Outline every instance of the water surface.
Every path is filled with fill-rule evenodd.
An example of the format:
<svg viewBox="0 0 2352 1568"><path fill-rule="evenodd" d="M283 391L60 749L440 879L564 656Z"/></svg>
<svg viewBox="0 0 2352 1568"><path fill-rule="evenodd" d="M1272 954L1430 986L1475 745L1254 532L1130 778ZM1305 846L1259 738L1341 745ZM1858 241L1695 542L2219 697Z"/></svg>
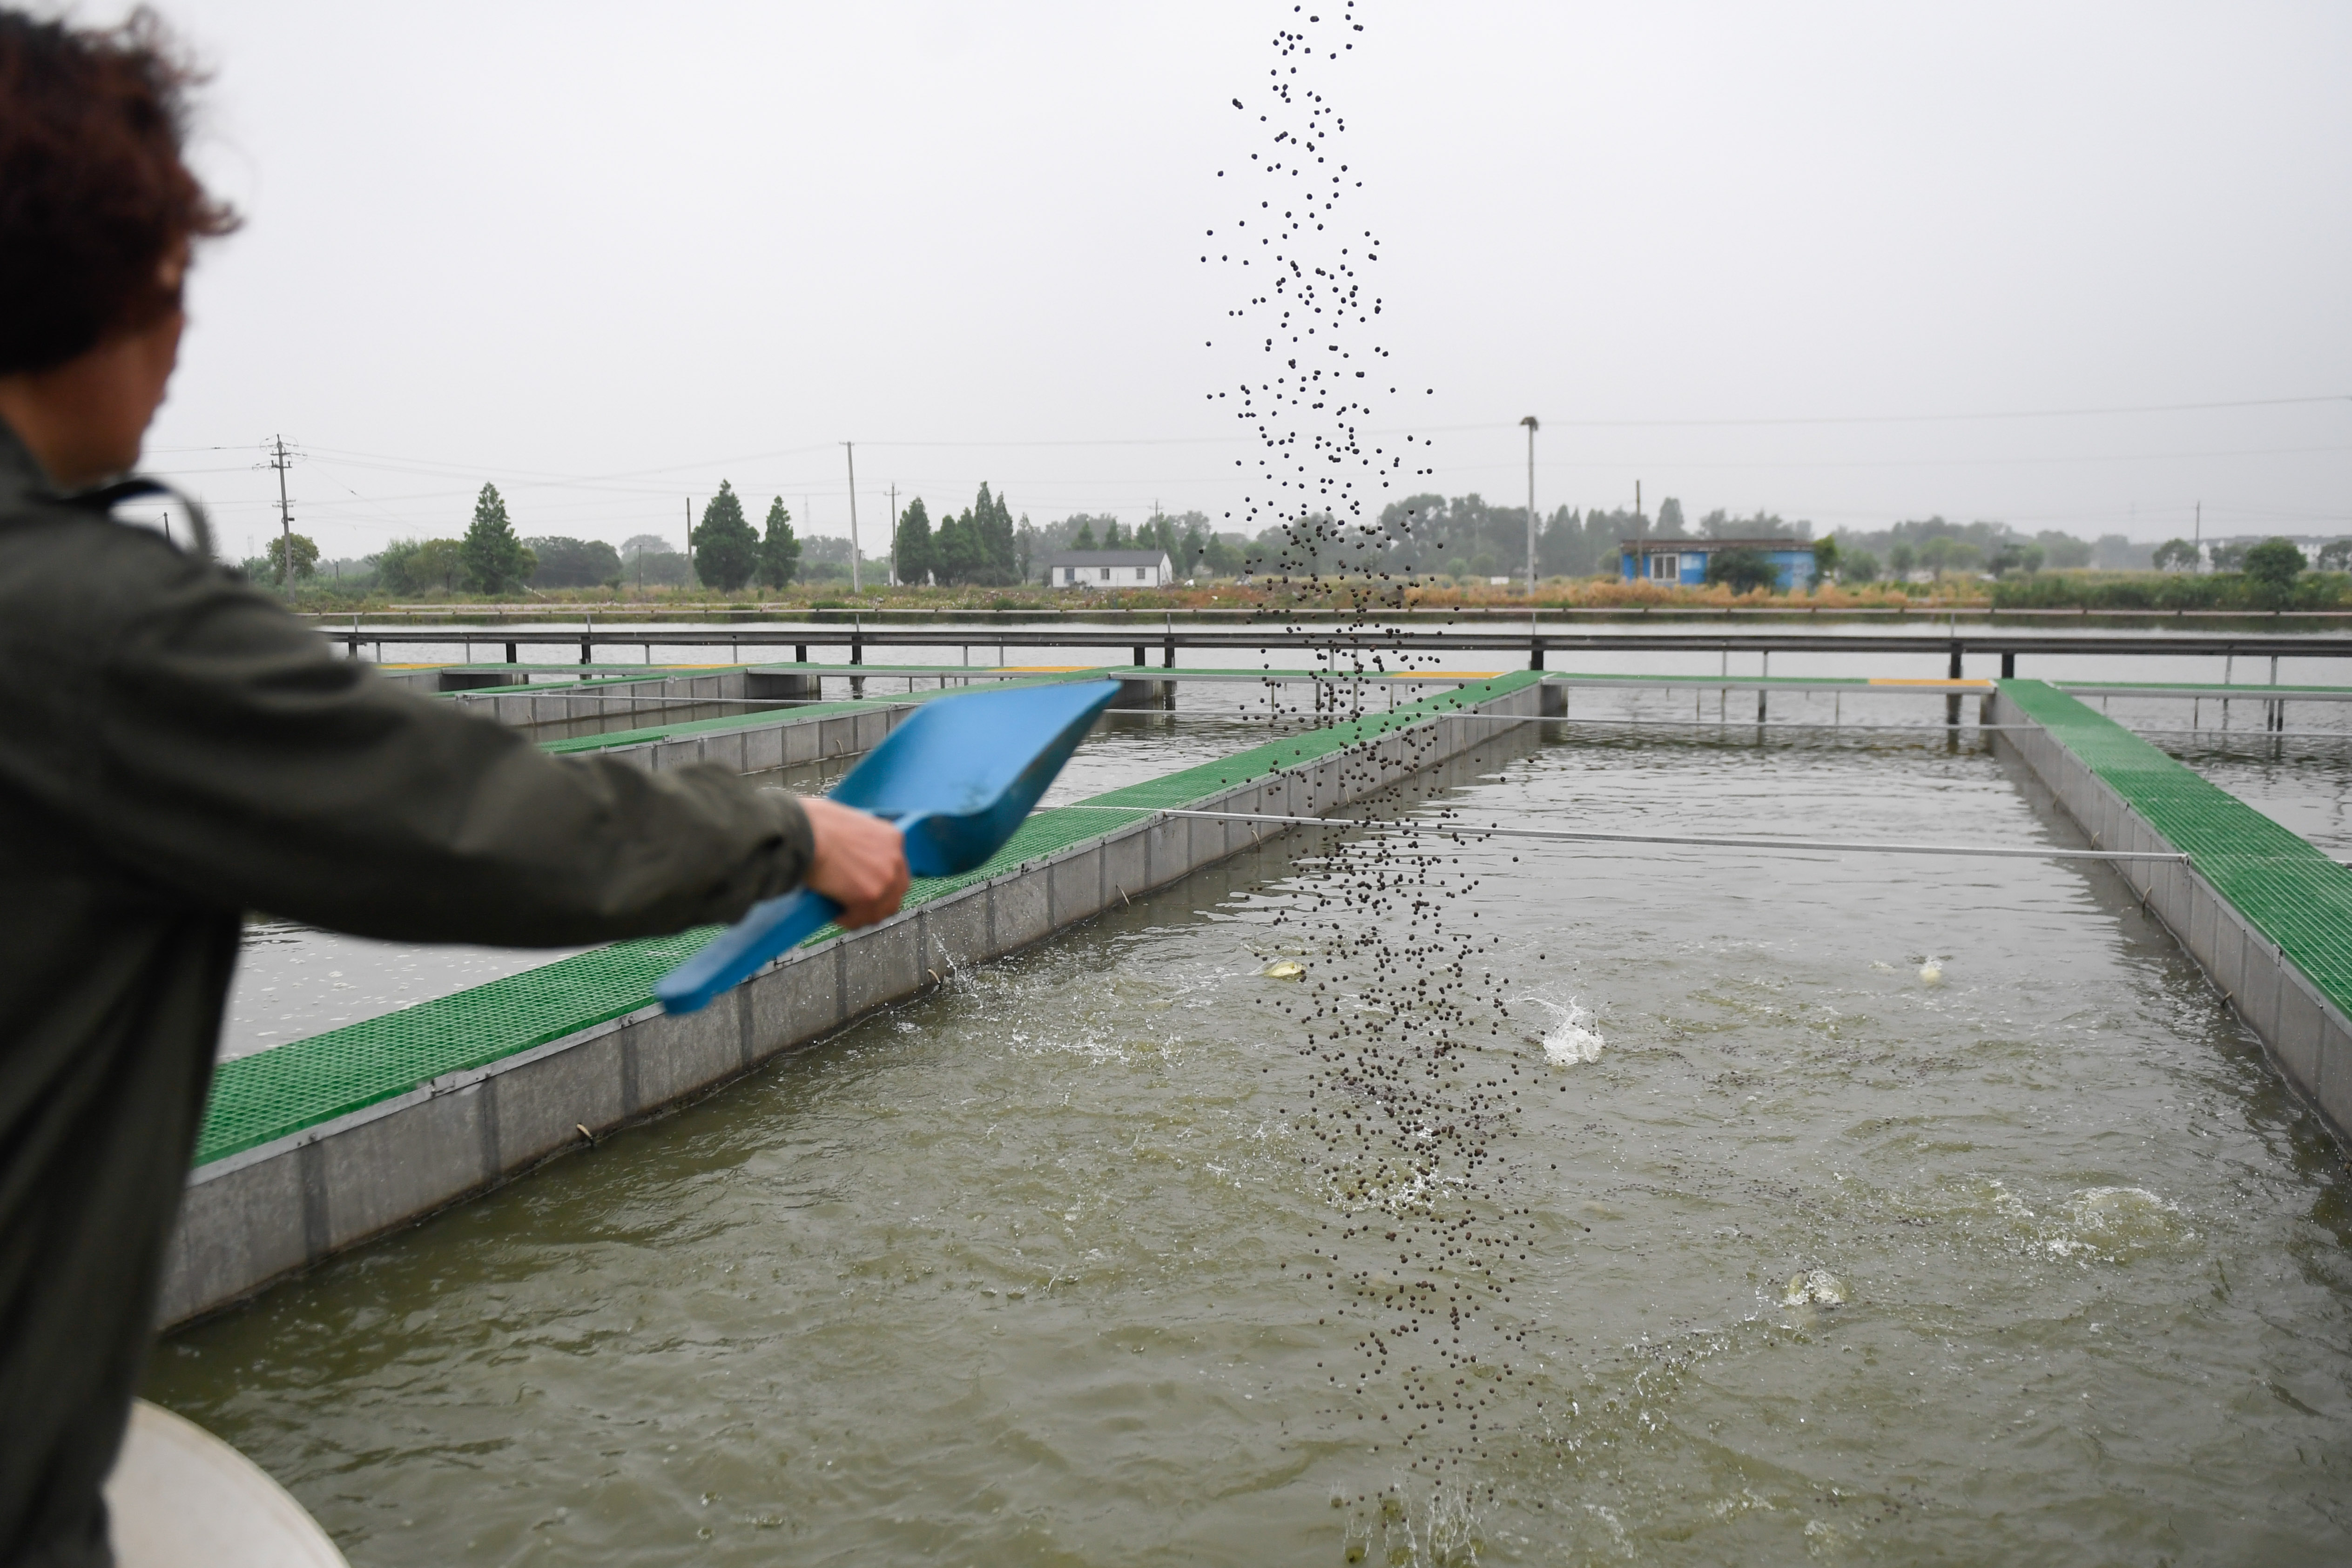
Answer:
<svg viewBox="0 0 2352 1568"><path fill-rule="evenodd" d="M721 1094L349 1258L164 1346L149 1393L229 1437L291 1487L361 1563L1657 1562L2343 1562L2352 1427L2344 1165L2197 973L2103 871L2042 862L1453 842L1434 823L1586 821L1909 840L2050 841L2001 764L1978 747L1790 731L1733 741L1521 727L1410 812L1423 833L1303 840L1200 876L859 1024ZM1419 1161L1418 1194L1380 1182Z"/></svg>

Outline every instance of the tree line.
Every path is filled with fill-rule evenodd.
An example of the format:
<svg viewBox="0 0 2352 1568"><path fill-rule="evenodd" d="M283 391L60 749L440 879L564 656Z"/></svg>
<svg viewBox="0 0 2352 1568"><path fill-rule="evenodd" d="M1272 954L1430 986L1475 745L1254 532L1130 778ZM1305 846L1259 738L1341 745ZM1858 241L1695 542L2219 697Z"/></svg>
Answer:
<svg viewBox="0 0 2352 1568"><path fill-rule="evenodd" d="M1245 535L1215 533L1206 514L1194 510L1172 515L1156 510L1150 517L1129 528L1115 515L1077 513L1035 530L1024 548L1042 572L1045 557L1065 550L1157 549L1166 553L1177 576L1237 576L1249 569L1247 554L1250 543Z"/></svg>
<svg viewBox="0 0 2352 1568"><path fill-rule="evenodd" d="M556 536L520 538L495 484L484 484L462 538L396 539L365 562L372 585L394 595L417 595L437 591L499 596L528 589L688 585L693 580L731 591L756 580L771 589L787 587L800 575L803 547L781 497L772 500L763 532L752 529L730 482L723 482L689 533L690 555L674 550L661 536L638 534L616 549L608 542ZM310 539L292 536L292 576L298 580L315 577L318 550ZM285 583L286 540L273 540L267 557L251 564L255 575Z"/></svg>
<svg viewBox="0 0 2352 1568"><path fill-rule="evenodd" d="M1004 586L1035 580L1056 550L1156 549L1167 553L1179 577L1276 575L1507 576L1525 571L1528 509L1488 503L1480 496L1417 495L1388 505L1371 527L1348 527L1327 516L1299 517L1251 536L1214 529L1203 512L1160 513L1129 527L1112 515L1079 513L1035 527L983 482L971 506L934 521L918 497L893 521L888 554L870 563L905 585ZM689 529L687 552L650 532L614 545L558 536L520 538L495 484L483 485L462 538L394 540L365 563L352 583L401 595L464 591L498 597L525 589L705 585L725 591L847 578L852 546L847 538L800 538L782 497L772 498L761 529L753 528L731 483L724 481ZM2089 565L2121 570L2195 566L2196 548L2178 539L2152 549L2114 534L2091 541L2052 529L2029 536L1997 521L1952 522L1937 516L1813 539L1813 525L1759 509L1745 517L1719 507L1691 522L1677 498L1664 498L1654 517L1628 509L1560 507L1538 520L1536 564L1539 577L1615 575L1622 539L1784 539L1813 547L1820 576L1854 584L1917 573L1988 573L2000 580ZM249 575L280 583L317 577L320 551L306 536L273 538L264 556L245 563ZM1753 570L1735 551L1716 551L1709 575L1770 570L1759 552ZM2217 570L2250 570L2247 544L2231 544L2212 551ZM2325 546L2316 563L2328 571L2352 567L2352 538Z"/></svg>
<svg viewBox="0 0 2352 1568"><path fill-rule="evenodd" d="M944 514L934 527L923 499L916 497L895 521L888 566L898 582L911 586L931 582L945 586L1009 586L1025 580L1028 563L1021 549L1020 532L1028 520L1016 527L1007 503L983 482L972 505L960 514Z"/></svg>

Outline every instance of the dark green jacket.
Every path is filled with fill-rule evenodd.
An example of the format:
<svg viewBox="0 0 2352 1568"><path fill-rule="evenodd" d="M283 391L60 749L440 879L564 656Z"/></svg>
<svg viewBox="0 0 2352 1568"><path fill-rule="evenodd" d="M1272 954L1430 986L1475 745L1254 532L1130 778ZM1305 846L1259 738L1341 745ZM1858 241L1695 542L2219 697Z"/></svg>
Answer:
<svg viewBox="0 0 2352 1568"><path fill-rule="evenodd" d="M108 1563L101 1496L149 1344L166 1238L188 1171L247 909L373 937L536 946L637 936L731 917L796 883L810 854L808 825L797 804L711 767L654 775L606 759L551 758L510 730L404 693L341 655L268 598L150 532L58 501L18 439L0 424L0 1565Z"/></svg>

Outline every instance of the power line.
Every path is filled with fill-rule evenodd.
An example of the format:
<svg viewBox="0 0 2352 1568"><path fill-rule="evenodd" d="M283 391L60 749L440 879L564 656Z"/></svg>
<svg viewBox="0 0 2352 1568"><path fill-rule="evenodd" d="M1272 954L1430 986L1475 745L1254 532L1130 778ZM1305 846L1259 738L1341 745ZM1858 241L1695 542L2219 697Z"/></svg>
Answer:
<svg viewBox="0 0 2352 1568"><path fill-rule="evenodd" d="M1944 413L1717 418L1555 420L1555 423L1584 428L1748 427L1947 423L2126 415L2341 403L2352 404L2352 393L2175 403ZM1413 433L1441 434L1476 431L1498 431L1511 427L1499 421L1458 425L1417 427Z"/></svg>
<svg viewBox="0 0 2352 1568"><path fill-rule="evenodd" d="M1987 457L1791 460L1615 458L1605 460L1549 460L1542 467L1614 470L1636 466L1655 469L1741 469L1780 470L2035 466L2057 465L2142 462L2168 460L2352 453L2352 446L2331 445L2253 449L2175 450L2161 452ZM1517 460L1500 463L1437 465L1442 473L1494 472L1517 469Z"/></svg>

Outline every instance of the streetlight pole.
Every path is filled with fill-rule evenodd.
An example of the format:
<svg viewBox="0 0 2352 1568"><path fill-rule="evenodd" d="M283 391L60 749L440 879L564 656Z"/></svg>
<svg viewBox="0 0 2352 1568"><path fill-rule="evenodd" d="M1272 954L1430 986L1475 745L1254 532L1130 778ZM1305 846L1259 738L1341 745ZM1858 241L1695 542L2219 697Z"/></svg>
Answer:
<svg viewBox="0 0 2352 1568"><path fill-rule="evenodd" d="M1528 415L1519 422L1528 430L1528 527L1527 590L1531 600L1536 592L1537 517L1535 503L1535 465L1534 444L1538 423L1535 416Z"/></svg>

